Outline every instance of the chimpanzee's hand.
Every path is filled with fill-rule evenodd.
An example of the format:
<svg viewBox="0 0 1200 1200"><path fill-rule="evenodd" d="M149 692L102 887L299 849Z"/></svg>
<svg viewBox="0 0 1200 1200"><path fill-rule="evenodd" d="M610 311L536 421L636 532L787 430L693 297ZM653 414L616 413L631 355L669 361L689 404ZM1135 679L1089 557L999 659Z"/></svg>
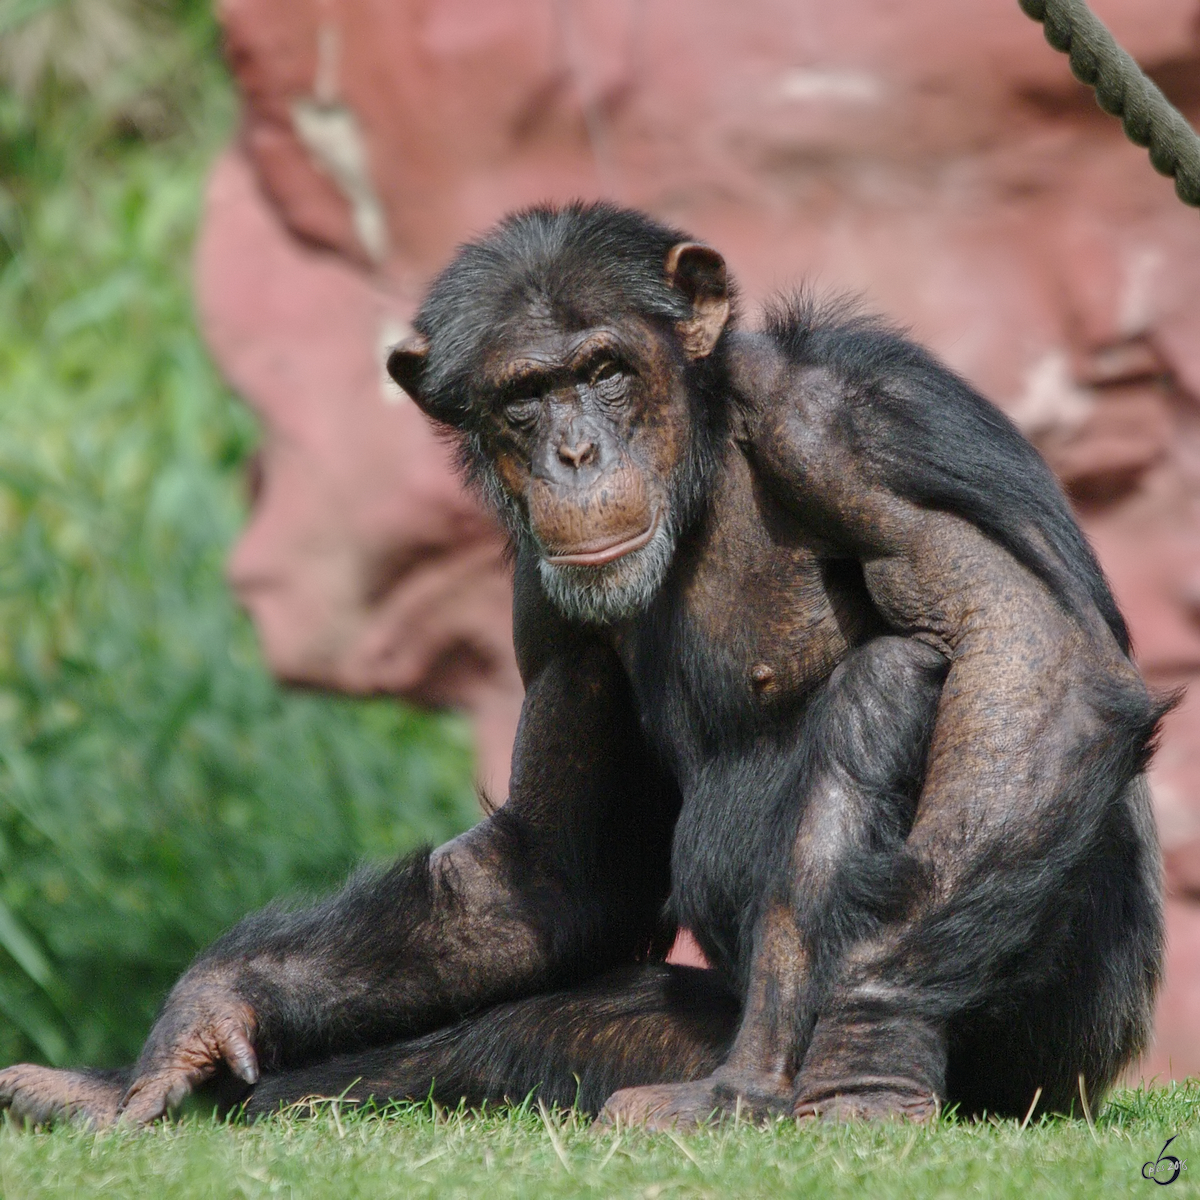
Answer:
<svg viewBox="0 0 1200 1200"><path fill-rule="evenodd" d="M120 1116L138 1125L157 1119L202 1083L215 1076L223 1063L235 1077L252 1086L260 1077L254 1041L258 1023L253 1008L226 985L213 979L189 980L186 976L176 987L146 1043L133 1081L120 1104Z"/></svg>
<svg viewBox="0 0 1200 1200"><path fill-rule="evenodd" d="M19 1064L0 1071L0 1109L7 1109L16 1120L41 1125L72 1118L86 1122L95 1128L103 1128L115 1123L127 1076L123 1073L63 1070L28 1064Z"/></svg>

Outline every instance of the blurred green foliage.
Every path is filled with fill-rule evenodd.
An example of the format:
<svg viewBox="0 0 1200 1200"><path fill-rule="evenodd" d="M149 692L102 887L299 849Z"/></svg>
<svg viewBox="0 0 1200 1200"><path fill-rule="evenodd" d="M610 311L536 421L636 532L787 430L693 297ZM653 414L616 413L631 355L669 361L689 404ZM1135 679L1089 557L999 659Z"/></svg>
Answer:
<svg viewBox="0 0 1200 1200"><path fill-rule="evenodd" d="M263 669L253 634L222 584L223 558L244 516L240 466L256 439L252 419L216 378L195 329L187 268L206 167L234 124L235 106L208 4L189 0L144 4L112 0L112 12L146 16L145 36L89 73L79 67L74 10L102 8L108 0L0 0L0 229L0 1063L21 1059L106 1064L132 1060L166 989L195 952L238 916L274 896L329 887L360 857L379 858L452 835L476 818L469 743L463 722L394 704L282 693ZM13 48L21 37L43 57L33 66Z"/></svg>

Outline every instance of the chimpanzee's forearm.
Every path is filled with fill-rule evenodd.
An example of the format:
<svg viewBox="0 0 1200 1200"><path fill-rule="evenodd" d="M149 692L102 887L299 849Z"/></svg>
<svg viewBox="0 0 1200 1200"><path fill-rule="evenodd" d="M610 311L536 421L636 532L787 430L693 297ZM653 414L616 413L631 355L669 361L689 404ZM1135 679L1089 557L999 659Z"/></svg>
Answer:
<svg viewBox="0 0 1200 1200"><path fill-rule="evenodd" d="M361 872L337 894L309 908L293 910L272 907L245 918L202 955L176 988L177 995L212 983L231 990L251 1007L255 1023L254 1043L264 1066L303 1061L313 1053L372 1044L377 1038L406 1036L431 1028L515 989L536 985L549 969L548 948L536 906L478 860L479 848L493 846L507 831L481 829L472 837L434 853L418 853L381 872Z"/></svg>
<svg viewBox="0 0 1200 1200"><path fill-rule="evenodd" d="M245 1005L250 1039L263 1066L301 1062L310 1057L420 1033L494 1001L593 975L648 949L668 886L668 852L672 813L660 777L641 741L620 668L611 652L583 645L530 671L509 803L483 823L430 854L418 854L381 873L363 873L336 895L307 909L269 908L247 917L210 948L179 983L146 1050L152 1059L170 1025L189 1022L187 997L198 989L225 989Z"/></svg>

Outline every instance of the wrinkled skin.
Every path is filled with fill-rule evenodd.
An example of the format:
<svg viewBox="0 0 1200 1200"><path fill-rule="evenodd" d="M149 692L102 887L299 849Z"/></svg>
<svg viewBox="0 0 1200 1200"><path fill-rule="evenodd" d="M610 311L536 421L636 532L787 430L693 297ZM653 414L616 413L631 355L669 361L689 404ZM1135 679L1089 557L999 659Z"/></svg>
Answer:
<svg viewBox="0 0 1200 1200"><path fill-rule="evenodd" d="M11 1117L19 1122L41 1125L72 1118L96 1128L105 1128L116 1122L126 1088L123 1080L82 1071L59 1070L22 1063L0 1072L0 1104L7 1109Z"/></svg>
<svg viewBox="0 0 1200 1200"><path fill-rule="evenodd" d="M129 1120L138 1124L153 1120L217 1074L219 1066L225 1066L238 1079L251 1086L260 1078L254 1043L256 1020L250 1005L232 999L222 983L177 988L163 1020L158 1021L145 1047L137 1075L121 1099L120 1112Z"/></svg>
<svg viewBox="0 0 1200 1200"><path fill-rule="evenodd" d="M726 1114L929 1120L944 1105L1020 1115L1037 1088L1047 1109L1069 1109L1082 1076L1095 1099L1143 1044L1162 952L1156 848L1141 776L1158 714L1129 659L1123 623L1046 467L995 410L897 336L797 308L761 334L733 331L723 263L717 253L614 209L549 214L567 231L546 263L544 291L519 304L464 252L440 279L389 370L433 418L460 431L472 469L516 540L514 636L526 692L508 805L464 836L303 911L254 914L207 951L172 992L121 1101L83 1076L13 1068L0 1074L0 1097L27 1118L153 1121L199 1084L225 1071L283 1103L324 1084L355 1101L369 1060L372 1093L518 1100L531 1079L551 1101L579 1101L609 1121L683 1127ZM643 967L656 988L584 996L590 980L663 953L673 931L662 912L668 898L736 1000L738 1019L708 1021L670 969ZM591 222L616 241L642 239L664 294L643 304L616 260L571 259L572 231ZM535 213L493 233L487 263L508 252L526 273L541 251ZM573 286L570 321L549 300ZM588 1011L607 1035L589 1040ZM553 1016L575 1004L568 1031ZM620 1037L635 1029L640 1057Z"/></svg>

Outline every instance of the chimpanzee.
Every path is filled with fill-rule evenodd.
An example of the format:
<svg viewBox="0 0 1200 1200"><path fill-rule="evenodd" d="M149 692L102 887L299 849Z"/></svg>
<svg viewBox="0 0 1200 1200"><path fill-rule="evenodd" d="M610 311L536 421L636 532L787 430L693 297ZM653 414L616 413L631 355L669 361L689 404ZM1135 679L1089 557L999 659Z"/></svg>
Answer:
<svg viewBox="0 0 1200 1200"><path fill-rule="evenodd" d="M450 844L353 881L311 909L269 908L245 919L198 959L171 993L135 1070L107 1075L18 1066L0 1074L0 1098L23 1116L153 1119L203 1081L224 1078L255 1113L313 1094L499 1102L527 1095L656 1126L699 1121L736 1107L762 1114L928 1117L948 1102L969 1113L1024 1114L1039 1089L1046 1110L1098 1097L1145 1042L1160 968L1162 929L1158 855L1143 773L1161 712L1130 663L1127 628L1047 466L1002 414L923 350L844 304L781 301L756 333L736 330L724 260L713 250L630 210L582 204L520 212L459 253L433 284L409 340L390 354L390 374L459 443L464 469L509 527L515 563L515 646L527 690L507 804ZM692 928L715 970L665 966L663 954L679 923Z"/></svg>

